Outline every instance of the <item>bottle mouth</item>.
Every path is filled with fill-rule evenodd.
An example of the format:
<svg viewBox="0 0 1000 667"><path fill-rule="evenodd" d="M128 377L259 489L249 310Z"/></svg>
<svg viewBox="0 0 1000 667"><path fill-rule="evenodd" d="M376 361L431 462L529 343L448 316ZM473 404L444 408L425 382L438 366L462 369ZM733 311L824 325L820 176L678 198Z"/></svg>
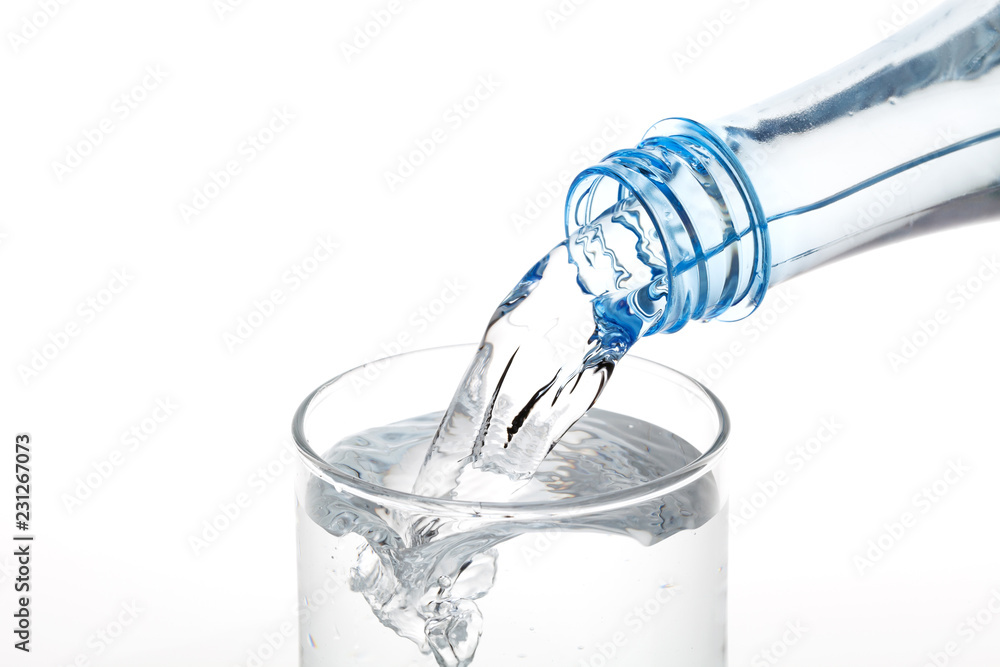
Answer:
<svg viewBox="0 0 1000 667"><path fill-rule="evenodd" d="M651 361L629 356L620 362L621 368L630 368L645 378L644 391L665 395L668 387L676 398L676 411L665 405L664 410L678 412L678 418L698 404L711 424L711 435L700 442L701 455L677 470L650 481L624 489L577 498L519 502L476 502L423 496L389 488L359 479L330 464L310 444L311 431L329 426L314 426L313 421L328 425L365 409L364 403L374 403L376 411L390 406L376 387L371 393L359 396L351 385L360 378L371 377L374 370L386 375L378 381L381 387L408 382L409 388L390 388L394 396L412 395L413 387L421 378L412 371L421 368L436 368L443 378L454 365L456 378L476 349L477 345L458 345L410 352L365 364L340 374L316 389L302 402L293 419L292 432L300 457L308 471L341 491L388 508L445 517L487 518L491 520L548 520L604 513L661 498L693 484L716 468L726 448L730 427L728 414L718 398L697 381L679 372ZM395 417L380 417L381 423L391 423ZM451 391L441 396L446 403ZM350 435L346 432L332 439Z"/></svg>
<svg viewBox="0 0 1000 667"><path fill-rule="evenodd" d="M769 239L763 210L747 174L732 150L710 129L689 119L670 118L653 125L636 148L617 151L580 173L570 186L565 212L566 235L571 239L611 211L633 201L644 215L636 233L659 242L655 251L640 253L656 279L640 287L645 302L658 298L664 302L657 308L655 321L644 326L642 336L658 331L676 331L692 319L734 321L750 315L763 298L769 281L770 257ZM585 274L586 257L581 249L574 258ZM624 246L605 250L612 253L628 253ZM632 298L633 306L644 300Z"/></svg>

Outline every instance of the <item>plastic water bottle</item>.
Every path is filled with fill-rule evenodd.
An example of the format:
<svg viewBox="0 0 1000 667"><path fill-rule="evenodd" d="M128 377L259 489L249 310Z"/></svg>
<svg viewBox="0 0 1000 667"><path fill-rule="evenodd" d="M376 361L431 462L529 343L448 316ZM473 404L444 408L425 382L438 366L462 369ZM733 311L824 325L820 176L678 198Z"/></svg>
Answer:
<svg viewBox="0 0 1000 667"><path fill-rule="evenodd" d="M734 320L746 316L761 302L769 286L850 253L938 227L1000 214L1000 2L993 0L947 2L893 36L834 69L777 96L708 124L674 117L655 124L635 149L619 150L580 174L571 185L565 212L570 255L579 268L582 285L593 294L612 293L603 315L634 338L660 331L676 331L692 320ZM595 261L594 240L598 238L601 252L626 264L638 255L645 272L620 271L615 285L608 285L609 272ZM621 292L623 272L629 277L627 295Z"/></svg>

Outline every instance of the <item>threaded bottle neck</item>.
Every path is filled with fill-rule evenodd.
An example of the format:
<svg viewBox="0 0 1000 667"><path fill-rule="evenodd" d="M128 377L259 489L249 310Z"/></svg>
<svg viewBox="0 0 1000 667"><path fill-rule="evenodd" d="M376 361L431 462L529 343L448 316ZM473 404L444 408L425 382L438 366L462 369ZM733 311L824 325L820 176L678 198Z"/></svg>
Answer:
<svg viewBox="0 0 1000 667"><path fill-rule="evenodd" d="M598 164L581 172L571 184L566 205L566 226L571 256L580 270L581 284L594 294L611 294L607 311L637 336L680 329L690 320L739 319L753 311L767 290L769 270L769 241L765 217L746 173L727 145L705 126L686 119L672 118L653 125L636 148L614 152ZM601 257L611 259L617 268L613 273L602 267Z"/></svg>

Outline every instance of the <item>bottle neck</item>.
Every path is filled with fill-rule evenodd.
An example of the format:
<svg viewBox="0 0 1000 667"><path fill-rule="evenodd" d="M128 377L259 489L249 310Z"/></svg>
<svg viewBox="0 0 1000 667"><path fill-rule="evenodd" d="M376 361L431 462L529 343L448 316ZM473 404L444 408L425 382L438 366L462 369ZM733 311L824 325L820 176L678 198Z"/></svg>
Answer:
<svg viewBox="0 0 1000 667"><path fill-rule="evenodd" d="M669 119L654 126L637 148L614 152L601 163L582 172L571 184L567 201L566 220L570 256L579 269L581 283L593 294L611 293L614 302L605 309L632 320L621 324L638 336L681 329L689 320L738 319L753 310L762 298L769 282L769 242L764 214L747 174L734 154L710 129L687 119ZM611 271L602 259L610 256L615 263Z"/></svg>
<svg viewBox="0 0 1000 667"><path fill-rule="evenodd" d="M580 268L582 282L596 292L604 289L584 245L572 241L593 226L604 227L602 242L617 237L606 229L622 222L622 212L631 210L633 255L636 251L635 235L655 240L655 252L639 252L654 281L629 287L628 296L615 296L621 316L636 318L628 309L645 308L633 326L641 326L640 335L680 329L688 320L738 319L755 309L769 286L844 255L925 230L995 215L1000 207L1000 2L986 0L946 4L895 36L837 68L783 94L705 126L684 119L669 119L653 126L637 148L617 152L579 175L571 186L565 215L572 256ZM630 249L612 244L604 250L618 257ZM618 235L620 244L629 244L629 235Z"/></svg>

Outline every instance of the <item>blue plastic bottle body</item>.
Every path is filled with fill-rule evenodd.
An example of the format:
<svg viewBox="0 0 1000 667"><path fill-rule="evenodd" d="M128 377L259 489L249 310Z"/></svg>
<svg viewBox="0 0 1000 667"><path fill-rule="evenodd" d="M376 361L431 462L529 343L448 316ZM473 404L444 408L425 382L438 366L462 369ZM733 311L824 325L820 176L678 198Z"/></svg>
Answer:
<svg viewBox="0 0 1000 667"><path fill-rule="evenodd" d="M842 65L773 98L706 125L671 118L652 127L638 148L615 152L577 177L567 200L566 219L571 251L584 283L594 290L618 289L615 311L637 335L680 329L688 320L738 319L755 309L769 286L849 253L925 230L1000 214L1000 1L947 2L916 23ZM583 244L573 242L591 226L608 228L625 223L636 237L656 238L660 243L640 256L655 278L643 285L627 285L629 296L620 296L621 284L602 283ZM624 258L630 248L608 244L605 251Z"/></svg>

